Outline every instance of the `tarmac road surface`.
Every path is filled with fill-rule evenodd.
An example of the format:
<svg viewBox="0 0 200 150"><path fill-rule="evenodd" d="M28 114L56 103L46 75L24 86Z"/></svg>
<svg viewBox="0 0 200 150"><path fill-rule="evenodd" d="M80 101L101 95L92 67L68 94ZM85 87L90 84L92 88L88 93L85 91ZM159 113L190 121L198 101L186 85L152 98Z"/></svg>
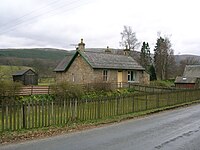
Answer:
<svg viewBox="0 0 200 150"><path fill-rule="evenodd" d="M0 145L0 150L200 150L200 104L182 108L175 110L167 111L152 115L140 118L117 123L94 129L57 136L48 138L30 141L17 144L4 145Z"/></svg>

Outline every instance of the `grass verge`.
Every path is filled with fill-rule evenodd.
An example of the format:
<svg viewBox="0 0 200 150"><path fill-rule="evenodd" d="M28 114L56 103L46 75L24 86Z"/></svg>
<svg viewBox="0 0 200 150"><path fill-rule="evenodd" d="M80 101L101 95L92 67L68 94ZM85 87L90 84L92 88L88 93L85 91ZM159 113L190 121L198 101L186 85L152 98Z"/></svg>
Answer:
<svg viewBox="0 0 200 150"><path fill-rule="evenodd" d="M73 132L80 131L93 128L105 126L106 125L124 121L124 120L135 119L133 118L143 117L152 114L160 112L177 108L189 106L195 104L200 103L200 100L196 100L198 101L189 102L172 106L170 106L154 109L138 112L130 113L125 115L115 116L110 117L101 119L84 121L85 122L75 122L67 124L63 126L55 126L43 128L39 128L28 130L23 130L12 132L7 131L7 132L0 133L0 144L3 144L14 143L28 140L46 138L44 137L49 137L57 135L69 133Z"/></svg>

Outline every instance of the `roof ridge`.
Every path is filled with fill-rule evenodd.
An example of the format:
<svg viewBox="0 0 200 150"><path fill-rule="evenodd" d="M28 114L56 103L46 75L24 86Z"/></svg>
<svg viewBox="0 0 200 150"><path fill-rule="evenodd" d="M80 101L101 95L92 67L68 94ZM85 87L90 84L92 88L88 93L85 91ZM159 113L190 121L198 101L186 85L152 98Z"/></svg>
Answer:
<svg viewBox="0 0 200 150"><path fill-rule="evenodd" d="M93 53L103 54L108 55L115 55L128 57L132 57L129 55L127 56L127 55L116 53L114 53L110 52L112 53L107 53L103 51L102 52L94 51L86 51L86 50L83 52L82 53L86 52Z"/></svg>

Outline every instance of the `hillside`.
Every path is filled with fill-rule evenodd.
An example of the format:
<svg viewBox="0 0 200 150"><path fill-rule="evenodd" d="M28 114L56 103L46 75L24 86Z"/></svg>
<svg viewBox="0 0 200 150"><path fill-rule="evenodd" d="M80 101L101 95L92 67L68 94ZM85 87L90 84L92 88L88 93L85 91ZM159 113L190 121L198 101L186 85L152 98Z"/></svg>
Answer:
<svg viewBox="0 0 200 150"><path fill-rule="evenodd" d="M192 59L197 61L200 62L200 56L194 55L175 55L175 59L178 64L182 61L190 58L191 59L192 57Z"/></svg>
<svg viewBox="0 0 200 150"><path fill-rule="evenodd" d="M59 60L63 58L63 56L67 55L68 51L56 49L48 48L35 48L33 49L0 49L0 57L9 57L22 58L41 59L46 59L55 60Z"/></svg>
<svg viewBox="0 0 200 150"><path fill-rule="evenodd" d="M62 59L71 52L64 50L48 48L33 48L31 49L0 49L0 65L15 66L24 66L33 68L38 73L40 77L49 76L53 76L53 70Z"/></svg>

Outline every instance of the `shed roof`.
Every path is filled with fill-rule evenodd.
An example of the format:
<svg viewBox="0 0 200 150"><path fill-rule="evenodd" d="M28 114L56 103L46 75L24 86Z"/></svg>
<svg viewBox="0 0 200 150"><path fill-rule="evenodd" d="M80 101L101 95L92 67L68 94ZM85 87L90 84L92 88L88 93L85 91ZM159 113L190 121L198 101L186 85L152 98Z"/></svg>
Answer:
<svg viewBox="0 0 200 150"><path fill-rule="evenodd" d="M200 65L187 65L185 68L183 75L185 77L196 77L200 78Z"/></svg>
<svg viewBox="0 0 200 150"><path fill-rule="evenodd" d="M196 83L196 82L198 78L196 77L183 77L177 76L179 77L176 77L175 83L183 83L181 84L186 83L186 84L189 83Z"/></svg>
<svg viewBox="0 0 200 150"><path fill-rule="evenodd" d="M24 74L30 70L35 73L32 69L27 69L25 70L20 70L16 72L13 74L11 75L15 76L19 76Z"/></svg>
<svg viewBox="0 0 200 150"><path fill-rule="evenodd" d="M61 71L61 72L67 70L67 69L71 64L78 54L80 54L84 59L92 68L97 69L114 69L133 70L145 70L142 66L137 63L131 56L120 55L109 53L110 54L106 53L89 51L80 52L82 51L77 51L73 56L69 57L65 57L59 64L54 71L58 72Z"/></svg>

